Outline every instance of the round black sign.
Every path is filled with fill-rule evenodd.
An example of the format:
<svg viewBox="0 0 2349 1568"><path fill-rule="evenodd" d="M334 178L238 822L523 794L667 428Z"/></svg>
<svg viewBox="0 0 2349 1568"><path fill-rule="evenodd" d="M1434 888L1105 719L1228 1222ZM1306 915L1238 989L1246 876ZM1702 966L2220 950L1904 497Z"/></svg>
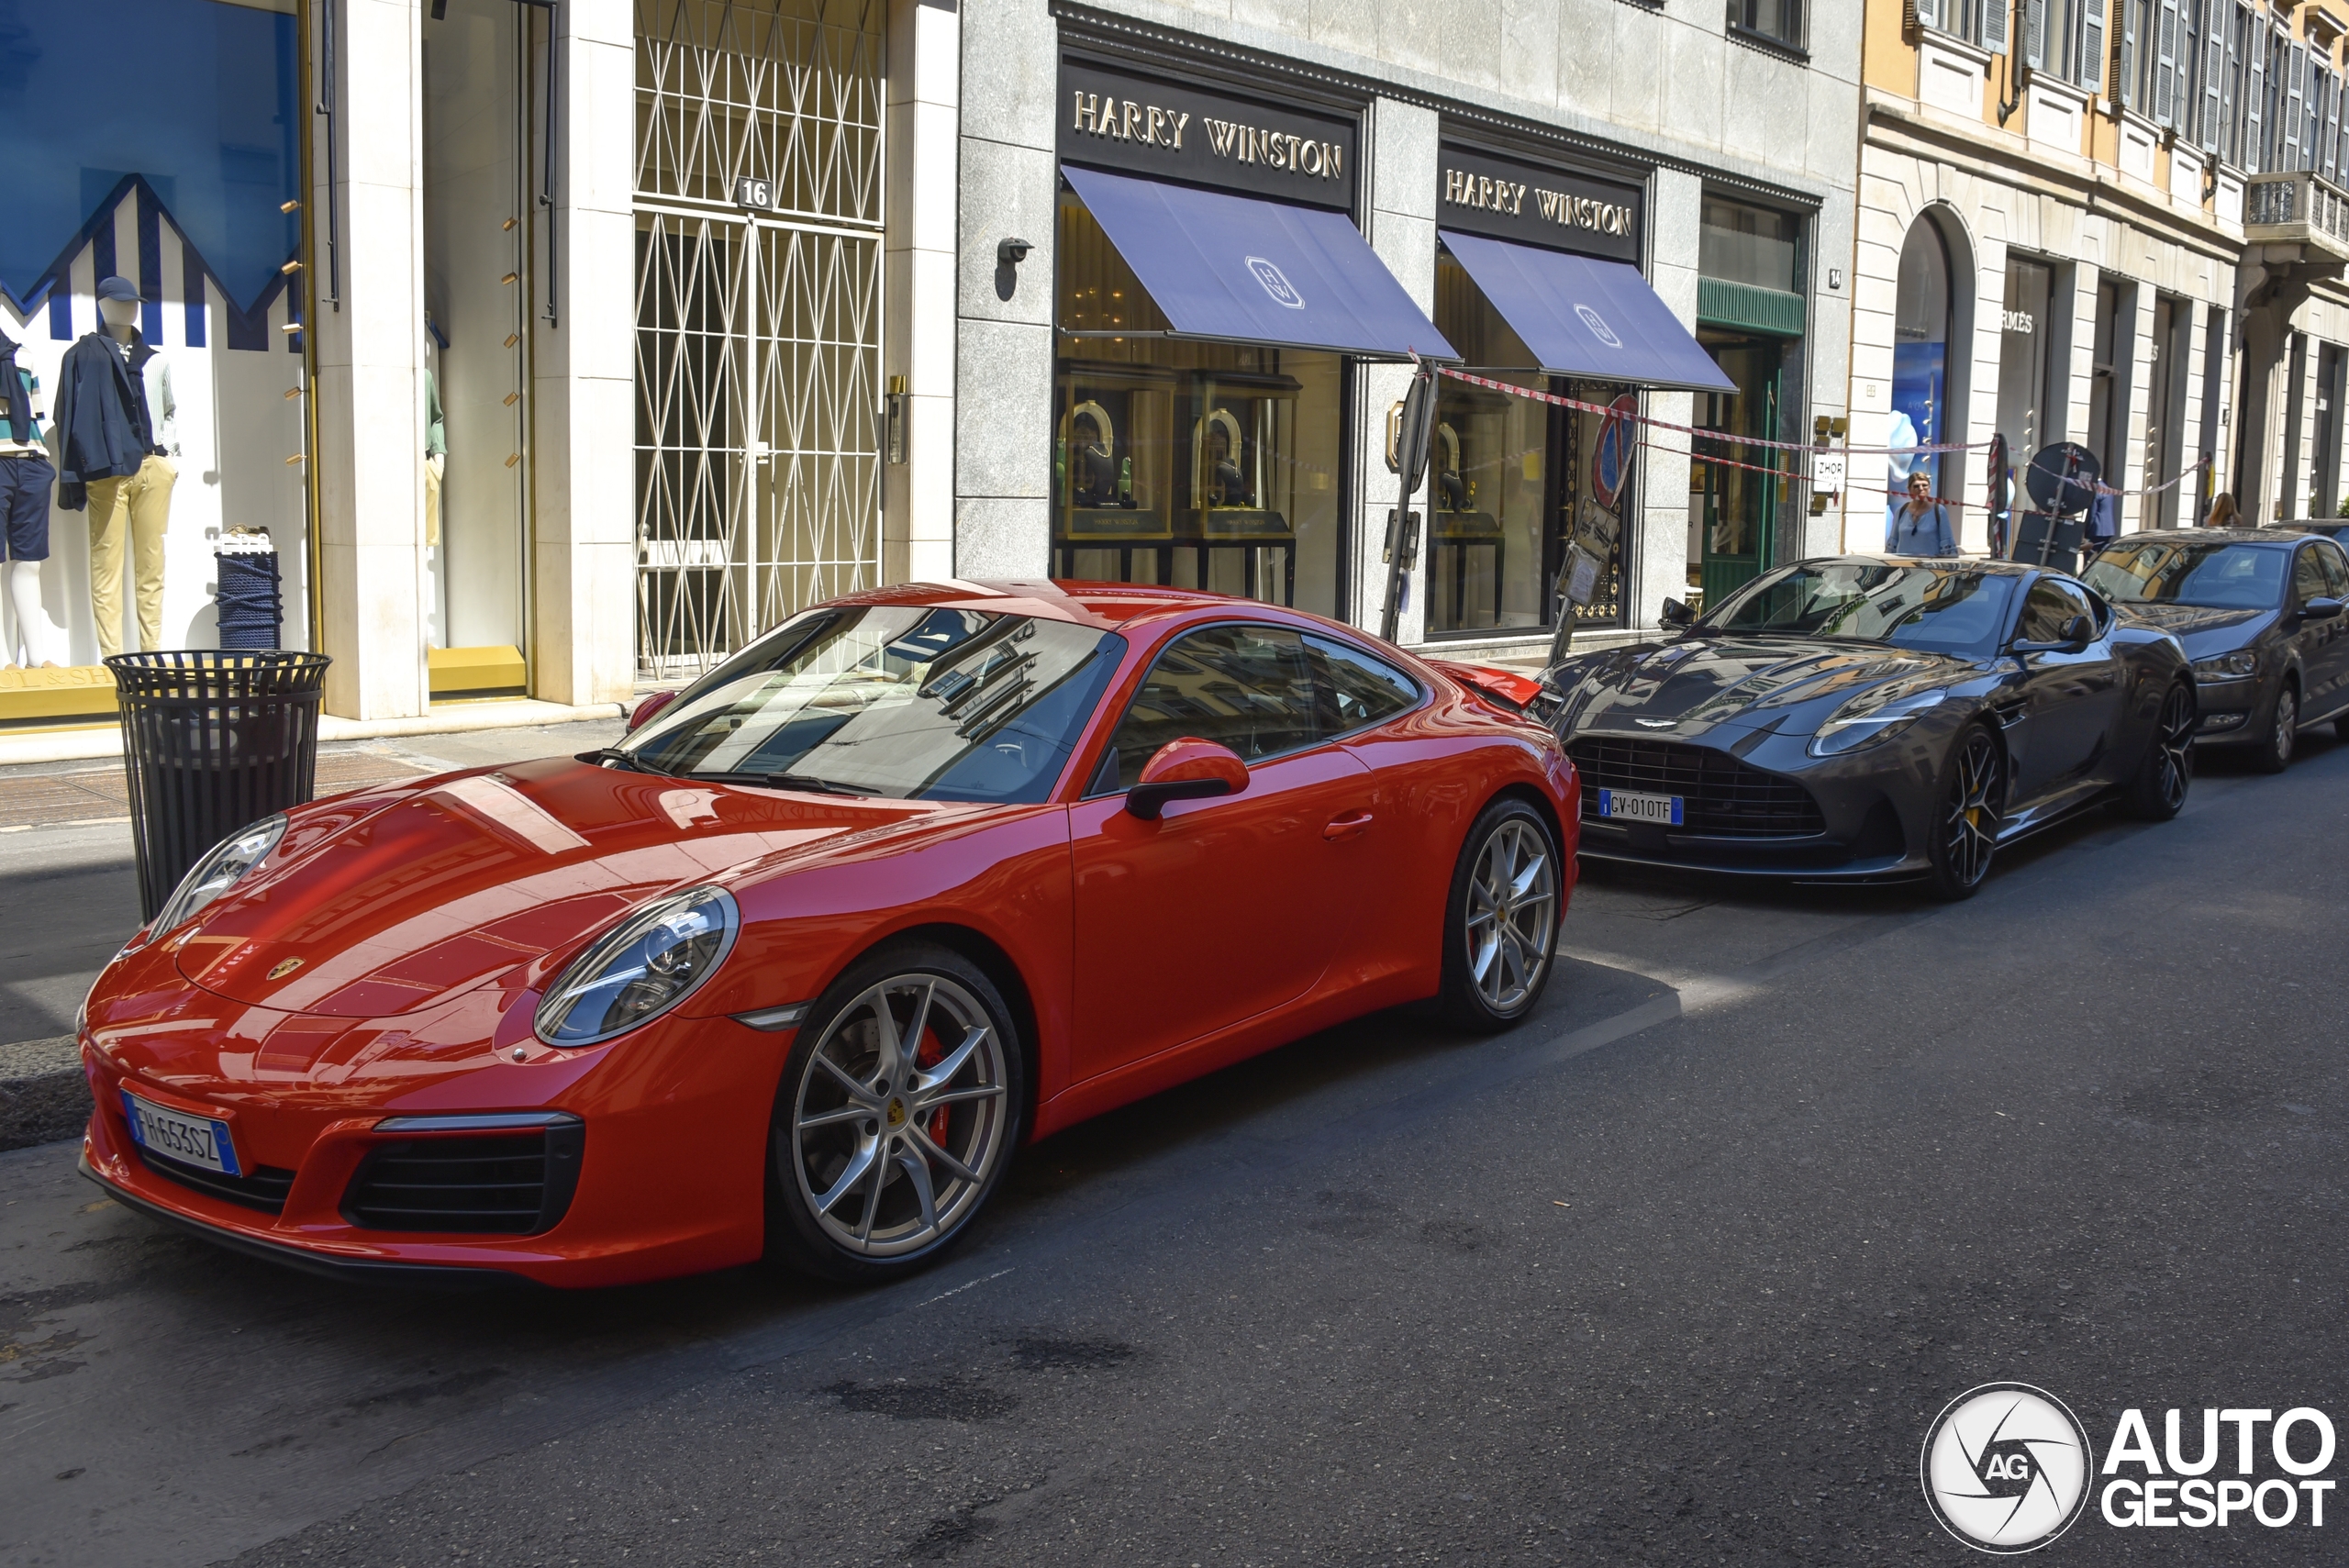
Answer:
<svg viewBox="0 0 2349 1568"><path fill-rule="evenodd" d="M2041 510L2058 516L2070 516L2086 511L2095 502L2095 486L2100 476L2100 464L2093 451L2079 443L2067 441L2044 446L2031 461L2024 476L2027 491Z"/></svg>

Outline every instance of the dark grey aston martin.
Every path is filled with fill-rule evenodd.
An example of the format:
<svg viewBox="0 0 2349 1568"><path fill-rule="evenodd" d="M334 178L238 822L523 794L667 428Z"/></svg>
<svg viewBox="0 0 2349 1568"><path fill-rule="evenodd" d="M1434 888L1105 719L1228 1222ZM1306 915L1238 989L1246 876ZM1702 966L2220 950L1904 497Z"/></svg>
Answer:
<svg viewBox="0 0 2349 1568"><path fill-rule="evenodd" d="M1669 600L1664 613L1676 636L1567 660L1546 672L1537 711L1559 731L1583 777L1581 853L1591 858L1808 880L1929 878L1943 896L1965 897L1982 884L1997 848L2106 799L2145 819L2165 820L2181 809L2189 784L2197 716L2194 675L2175 637L2125 619L2071 576L1998 561L1851 557L1807 561L1759 576L1698 619Z"/></svg>

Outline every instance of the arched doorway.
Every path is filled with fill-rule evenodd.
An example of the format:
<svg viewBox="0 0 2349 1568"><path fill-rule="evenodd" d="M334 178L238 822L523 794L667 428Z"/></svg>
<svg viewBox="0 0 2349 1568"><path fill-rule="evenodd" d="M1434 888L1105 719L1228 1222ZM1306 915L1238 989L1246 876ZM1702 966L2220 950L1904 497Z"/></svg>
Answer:
<svg viewBox="0 0 2349 1568"><path fill-rule="evenodd" d="M1911 454L1899 449L1947 442L1953 428L1949 345L1953 334L1952 272L1947 244L1932 218L1921 215L1911 226L1902 249L1898 273L1890 425L1886 445L1892 449L1886 479L1887 528L1912 471L1920 468L1932 477L1934 495L1948 496L1941 454Z"/></svg>

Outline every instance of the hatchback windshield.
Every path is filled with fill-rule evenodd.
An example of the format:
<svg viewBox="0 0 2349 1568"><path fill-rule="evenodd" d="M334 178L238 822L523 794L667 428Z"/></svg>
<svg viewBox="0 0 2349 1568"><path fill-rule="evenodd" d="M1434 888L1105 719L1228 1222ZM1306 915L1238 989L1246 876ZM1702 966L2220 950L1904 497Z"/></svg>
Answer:
<svg viewBox="0 0 2349 1568"><path fill-rule="evenodd" d="M1991 653L2004 624L2015 578L1956 564L1939 565L1827 561L1800 563L1756 580L1700 618L1698 628L1714 633L1779 632L1876 642L1924 651L1978 655Z"/></svg>
<svg viewBox="0 0 2349 1568"><path fill-rule="evenodd" d="M665 773L858 795L1011 803L1041 801L1049 793L1126 646L1119 636L1057 621L922 606L851 606L813 612L711 673L620 748L637 764Z"/></svg>
<svg viewBox="0 0 2349 1568"><path fill-rule="evenodd" d="M2163 604L2215 608L2273 608L2280 603L2290 550L2271 545L2186 540L2120 544L2108 548L2086 569L2085 580L2113 602Z"/></svg>

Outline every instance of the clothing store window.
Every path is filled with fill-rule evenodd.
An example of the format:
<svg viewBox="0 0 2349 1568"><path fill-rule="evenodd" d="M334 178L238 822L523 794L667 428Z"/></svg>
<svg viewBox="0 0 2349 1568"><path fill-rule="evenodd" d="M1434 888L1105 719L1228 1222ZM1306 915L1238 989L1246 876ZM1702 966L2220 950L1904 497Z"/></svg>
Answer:
<svg viewBox="0 0 2349 1568"><path fill-rule="evenodd" d="M2024 480L2032 457L2059 437L2064 400L2056 376L2055 324L2050 306L2057 296L2055 272L2050 263L2010 252L2007 263L2000 326L2000 354L1996 432L2004 437L2012 482L2004 494L2013 497L2025 497ZM2016 500L2013 506L2028 506L2028 500Z"/></svg>
<svg viewBox="0 0 2349 1568"><path fill-rule="evenodd" d="M1059 209L1057 350L1052 458L1052 573L1082 580L1154 583L1238 595L1336 617L1343 614L1341 487L1345 369L1338 354L1255 344L1167 339L1170 325L1074 190L1063 190Z"/></svg>
<svg viewBox="0 0 2349 1568"><path fill-rule="evenodd" d="M1530 633L1555 625L1554 584L1572 539L1600 563L1592 600L1577 616L1582 625L1619 623L1621 611L1627 484L1611 496L1593 481L1608 416L1566 408L1442 379L1430 457L1429 593L1426 623L1431 636ZM1467 362L1494 379L1606 407L1631 392L1629 387L1544 376L1534 355L1450 252L1439 252L1436 324Z"/></svg>
<svg viewBox="0 0 2349 1568"><path fill-rule="evenodd" d="M528 431L532 237L530 78L538 10L504 0L448 0L428 11L423 43L423 193L426 331L426 435L420 450L429 595L427 607L436 694L475 695L521 687L529 475Z"/></svg>
<svg viewBox="0 0 2349 1568"><path fill-rule="evenodd" d="M1920 467L1932 479L1933 495L1945 495L1942 455L1907 450L1948 440L1946 430L1954 425L1948 408L1949 342L1951 328L1951 269L1945 243L1929 217L1914 221L1903 247L1898 272L1890 424L1886 444L1891 450L1885 481L1887 526L1905 492L1909 473Z"/></svg>

